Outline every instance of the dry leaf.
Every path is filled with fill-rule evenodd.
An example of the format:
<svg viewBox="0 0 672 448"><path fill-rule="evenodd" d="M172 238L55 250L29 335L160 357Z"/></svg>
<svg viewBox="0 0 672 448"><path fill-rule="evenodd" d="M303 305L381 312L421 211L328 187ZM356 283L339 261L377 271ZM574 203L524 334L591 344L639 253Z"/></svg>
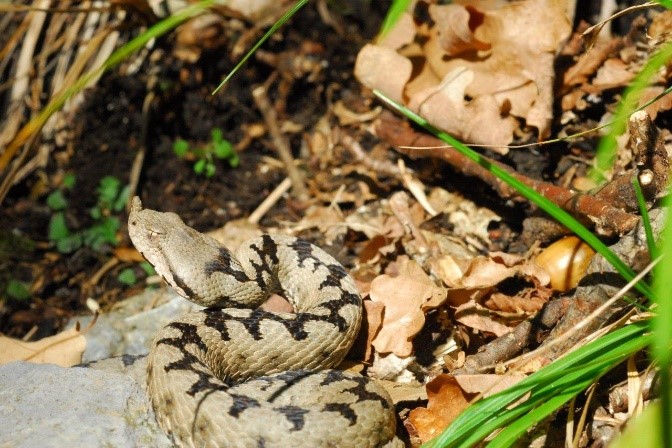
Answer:
<svg viewBox="0 0 672 448"><path fill-rule="evenodd" d="M381 303L368 300L363 301L367 326L367 334L365 354L363 359L368 360L372 354L372 342L382 326L383 320L383 314L385 306Z"/></svg>
<svg viewBox="0 0 672 448"><path fill-rule="evenodd" d="M376 382L384 387L390 395L394 404L401 402L405 402L423 400L427 400L427 393L425 385L416 381L409 383L400 383L395 381L383 380L378 379Z"/></svg>
<svg viewBox="0 0 672 448"><path fill-rule="evenodd" d="M413 42L416 33L414 20L411 14L404 12L399 16L395 25L378 43L383 46L396 50L404 46Z"/></svg>
<svg viewBox="0 0 672 448"><path fill-rule="evenodd" d="M453 376L446 374L441 374L435 378L426 385L428 400L427 408L416 408L410 412L407 422L422 441L423 443L427 442L441 433L469 404L469 397L462 390Z"/></svg>
<svg viewBox="0 0 672 448"><path fill-rule="evenodd" d="M549 288L542 288L537 287L533 288L528 288L514 296L512 296L499 292L492 293L482 304L491 310L509 313L535 313L540 310L543 306L552 296L553 290Z"/></svg>
<svg viewBox="0 0 672 448"><path fill-rule="evenodd" d="M514 385L526 378L527 376L521 373L512 372L505 375L488 374L458 375L454 377L457 383L465 393L472 394L481 394L485 397L493 395Z"/></svg>
<svg viewBox="0 0 672 448"><path fill-rule="evenodd" d="M592 82L592 87L597 87L597 89L586 89L588 92L597 93L596 90L601 90L614 88L628 85L635 75L628 69L628 65L623 62L621 59L611 58L605 61L603 65L599 68L595 77Z"/></svg>
<svg viewBox="0 0 672 448"><path fill-rule="evenodd" d="M474 72L463 67L457 67L452 71L447 73L439 84L418 92L409 101L409 108L430 119L434 125L471 143L484 144L505 144L511 141L515 123L512 119L503 115L495 97L491 95L481 95L475 98L470 102L465 102L465 91L467 86L474 81ZM484 121L489 126L483 126Z"/></svg>
<svg viewBox="0 0 672 448"><path fill-rule="evenodd" d="M145 261L144 257L134 248L130 247L118 247L114 249L114 254L120 261L128 263L131 262L141 262Z"/></svg>
<svg viewBox="0 0 672 448"><path fill-rule="evenodd" d="M540 140L549 136L553 108L554 56L559 44L570 34L571 26L565 12L565 2L561 0L528 0L510 3L479 2L477 6L431 5L429 9L434 25L420 22L416 28L417 40L400 51L399 57L406 60L406 64L388 54L384 58L371 48L364 48L358 57L355 72L359 80L368 87L381 90L398 101L406 95L408 99L407 105L420 113L433 124L470 143L502 145L510 143L517 123L512 116L524 118L527 125L538 128ZM421 42L422 53L418 53L416 47ZM390 79L401 66L401 73Z"/></svg>
<svg viewBox="0 0 672 448"><path fill-rule="evenodd" d="M376 277L371 284L370 297L372 301L381 303L385 305L382 327L372 343L378 353L387 353L391 352L402 357L409 356L412 351L412 339L420 330L425 322L423 309L436 306L445 300L445 290L436 286L418 264L405 257L398 257L396 265L398 275L394 276L387 274Z"/></svg>
<svg viewBox="0 0 672 448"><path fill-rule="evenodd" d="M49 363L67 367L73 366L81 363L83 353L86 347L86 339L77 329L73 328L52 336L33 342L27 342L2 336L0 336L0 364L3 364L15 361L27 361L35 363Z"/></svg>
<svg viewBox="0 0 672 448"><path fill-rule="evenodd" d="M452 4L450 5L430 5L429 10L429 14L436 23L439 35L439 39L442 47L448 55L453 56L469 50L482 51L489 50L492 46L486 42L480 41L474 34L474 30L482 24L484 18L483 14L472 7Z"/></svg>
<svg viewBox="0 0 672 448"><path fill-rule="evenodd" d="M405 84L409 81L413 69L412 64L408 59L400 55L392 49L382 46L367 44L360 51L356 59L355 74L359 81L366 86L377 89L396 102L402 102L403 98L403 91Z"/></svg>
<svg viewBox="0 0 672 448"><path fill-rule="evenodd" d="M468 327L487 333L491 333L498 337L509 333L512 329L494 319L489 310L472 301L457 307L455 314L455 320L460 323Z"/></svg>

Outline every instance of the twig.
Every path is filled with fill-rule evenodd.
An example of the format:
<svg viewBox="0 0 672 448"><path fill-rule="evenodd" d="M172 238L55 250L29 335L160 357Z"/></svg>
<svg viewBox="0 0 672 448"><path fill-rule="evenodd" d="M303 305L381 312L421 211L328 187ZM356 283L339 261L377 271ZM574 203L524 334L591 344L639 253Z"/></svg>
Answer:
<svg viewBox="0 0 672 448"><path fill-rule="evenodd" d="M262 217L267 213L269 209L273 207L282 196L284 194L288 191L292 184L291 180L289 178L285 178L248 217L247 221L252 224L258 224Z"/></svg>
<svg viewBox="0 0 672 448"><path fill-rule="evenodd" d="M492 187L502 198L523 200L519 193L497 178L486 169L451 147L437 147L444 143L432 136L416 132L404 121L395 117L390 113L381 114L381 122L377 128L379 137L394 145L398 151L414 158L427 157L443 159L465 175L478 177ZM571 190L545 182L536 180L515 172L511 168L491 160L489 162L509 171L513 176L587 224L594 224L598 233L623 235L632 229L638 221L638 216L626 212L603 200L586 194L577 193ZM413 146L414 148L400 148Z"/></svg>
<svg viewBox="0 0 672 448"><path fill-rule="evenodd" d="M149 121L149 109L155 98L155 94L153 90L157 80L157 76L151 75L148 81L147 85L149 93L146 96L143 102L142 115L142 120L140 140L140 146L135 156L129 177L129 193L125 210L130 211L131 201L136 194L143 165L146 153Z"/></svg>
<svg viewBox="0 0 672 448"><path fill-rule="evenodd" d="M295 167L288 140L282 133L278 124L277 114L267 97L267 85L262 85L253 89L252 94L256 104L263 116L272 139L274 148L275 148L284 164L293 188L294 193L297 198L304 200L308 198L308 193L301 172Z"/></svg>
<svg viewBox="0 0 672 448"><path fill-rule="evenodd" d="M341 132L340 141L345 149L347 149L355 158L359 162L374 171L391 177L400 177L401 174L398 166L388 160L380 160L372 158L367 152L365 152L360 143L347 134Z"/></svg>

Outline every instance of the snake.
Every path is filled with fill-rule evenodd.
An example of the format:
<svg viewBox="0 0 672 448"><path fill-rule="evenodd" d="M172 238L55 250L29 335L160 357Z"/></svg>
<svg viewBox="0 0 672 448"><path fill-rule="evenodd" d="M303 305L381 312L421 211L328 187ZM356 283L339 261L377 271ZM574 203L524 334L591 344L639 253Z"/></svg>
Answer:
<svg viewBox="0 0 672 448"><path fill-rule="evenodd" d="M396 413L390 396L382 386L372 379L353 372L334 369L344 358L357 336L362 319L362 300L354 281L341 264L319 247L291 236L265 234L245 242L233 253L211 237L188 227L176 213L144 209L138 196L132 199L128 223L129 235L133 244L160 276L182 296L206 308L183 315L163 327L153 340L148 357L147 392L159 424L177 446L196 447L397 447L405 446L396 435ZM272 312L259 307L274 293L284 296L293 308L293 312Z"/></svg>

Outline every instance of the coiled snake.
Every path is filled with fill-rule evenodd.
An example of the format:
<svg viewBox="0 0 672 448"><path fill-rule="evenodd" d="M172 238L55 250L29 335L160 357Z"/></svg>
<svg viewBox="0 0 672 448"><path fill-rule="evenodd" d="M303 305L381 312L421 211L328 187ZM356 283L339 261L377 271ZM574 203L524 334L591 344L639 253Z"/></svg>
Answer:
<svg viewBox="0 0 672 448"><path fill-rule="evenodd" d="M155 338L148 359L148 393L160 424L179 446L215 447L356 447L403 446L395 436L396 418L389 396L382 387L360 375L330 369L341 361L351 346L360 326L362 302L353 281L338 262L322 250L306 242L292 237L264 235L246 242L234 255L211 238L189 227L175 214L143 209L139 197L134 197L129 218L129 233L134 245L172 287L189 300L208 307L204 310L187 314L164 327ZM294 307L295 313L275 313L257 309L273 292L283 295Z"/></svg>

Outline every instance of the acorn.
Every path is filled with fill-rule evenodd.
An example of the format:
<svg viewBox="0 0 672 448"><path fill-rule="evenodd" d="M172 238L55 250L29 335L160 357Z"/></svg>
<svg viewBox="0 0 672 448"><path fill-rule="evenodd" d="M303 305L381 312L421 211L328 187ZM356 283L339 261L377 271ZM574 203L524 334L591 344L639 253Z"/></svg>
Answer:
<svg viewBox="0 0 672 448"><path fill-rule="evenodd" d="M567 291L576 287L581 279L584 277L589 264L595 252L591 247L576 236L568 236L557 241L546 248L536 257L536 263L544 269L549 274L551 287L555 290L562 292Z"/></svg>

